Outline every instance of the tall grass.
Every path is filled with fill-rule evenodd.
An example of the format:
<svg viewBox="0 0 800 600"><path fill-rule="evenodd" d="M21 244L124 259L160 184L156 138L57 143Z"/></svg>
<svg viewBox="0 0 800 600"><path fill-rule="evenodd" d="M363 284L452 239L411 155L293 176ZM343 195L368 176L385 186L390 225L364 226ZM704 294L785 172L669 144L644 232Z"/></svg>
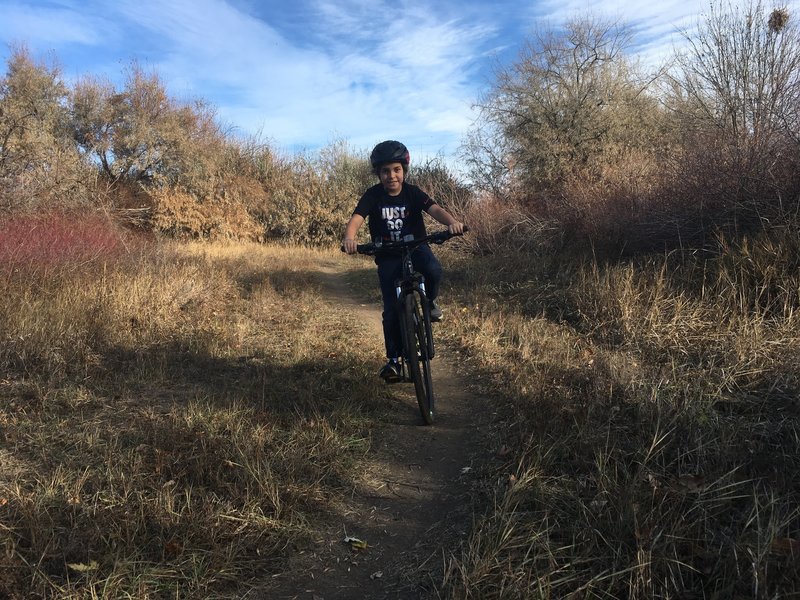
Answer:
<svg viewBox="0 0 800 600"><path fill-rule="evenodd" d="M369 424L386 407L371 396L363 350L357 354L338 331L359 328L322 299L310 265L319 255L297 248L267 248L255 245L218 246L143 243L110 248L92 240L105 239L99 227L72 223L63 230L83 233L82 242L72 240L63 253L36 254L3 273L5 301L0 309L0 428L0 548L0 596L14 598L200 597L236 593L251 580L282 569L295 548L308 542L314 522L333 510L334 501L353 486L357 464L369 446ZM89 260L74 258L81 243L92 249Z"/></svg>
<svg viewBox="0 0 800 600"><path fill-rule="evenodd" d="M352 486L370 444L369 430L389 406L374 397L367 371L379 363L379 347L369 354L349 343L360 326L325 300L313 272L320 259L348 268L335 253L260 245L134 242L108 225L71 223L61 228L28 228L13 247L17 262L1 274L7 301L0 306L0 428L0 542L7 557L0 564L0 591L8 597L135 597L241 595L254 580L282 569L288 556L306 546ZM462 349L464 378L491 388L496 457L481 472L487 505L464 548L451 550L439 595L451 598L588 598L784 597L800 591L797 563L800 532L797 485L800 451L797 310L800 303L797 232L787 227L735 242L720 238L714 247L610 262L539 252L535 261L519 261L500 243L481 256L464 240L440 251L448 264L443 300L450 316L436 334ZM60 231L83 232L52 256L28 248L58 248L35 238Z"/></svg>
<svg viewBox="0 0 800 600"><path fill-rule="evenodd" d="M506 399L505 419L497 427L499 458L487 475L494 482L492 507L478 525L467 548L451 563L445 585L449 598L682 597L787 597L800 591L797 563L800 520L796 482L800 468L800 431L797 310L800 303L796 232L774 231L734 244L721 241L711 253L678 252L623 262L544 260L528 267L496 256L464 264L462 277L470 282L453 340L463 345L476 372L485 374Z"/></svg>

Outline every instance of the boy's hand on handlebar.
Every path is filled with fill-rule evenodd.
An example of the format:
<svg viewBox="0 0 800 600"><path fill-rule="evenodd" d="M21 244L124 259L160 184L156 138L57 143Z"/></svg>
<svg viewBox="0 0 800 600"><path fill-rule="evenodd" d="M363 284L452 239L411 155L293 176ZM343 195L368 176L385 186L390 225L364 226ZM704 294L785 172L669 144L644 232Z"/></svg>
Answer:
<svg viewBox="0 0 800 600"><path fill-rule="evenodd" d="M448 232L452 235L461 235L465 232L465 227L463 223L459 222L456 222L448 225Z"/></svg>
<svg viewBox="0 0 800 600"><path fill-rule="evenodd" d="M342 249L348 254L355 254L357 251L357 241L353 239L342 239Z"/></svg>

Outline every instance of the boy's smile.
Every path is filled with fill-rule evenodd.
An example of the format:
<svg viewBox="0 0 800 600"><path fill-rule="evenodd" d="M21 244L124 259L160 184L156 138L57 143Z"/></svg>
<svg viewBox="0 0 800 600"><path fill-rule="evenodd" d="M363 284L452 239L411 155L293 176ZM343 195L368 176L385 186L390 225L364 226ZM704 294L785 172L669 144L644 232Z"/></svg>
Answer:
<svg viewBox="0 0 800 600"><path fill-rule="evenodd" d="M391 196L397 196L401 192L404 179L404 172L402 164L398 162L383 164L378 171L379 178L386 192Z"/></svg>

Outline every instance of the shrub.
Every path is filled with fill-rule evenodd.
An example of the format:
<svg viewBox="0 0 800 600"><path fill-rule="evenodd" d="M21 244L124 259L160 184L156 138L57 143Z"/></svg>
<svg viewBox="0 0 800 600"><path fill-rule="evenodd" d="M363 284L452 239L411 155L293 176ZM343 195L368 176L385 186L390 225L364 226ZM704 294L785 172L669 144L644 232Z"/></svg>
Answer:
<svg viewBox="0 0 800 600"><path fill-rule="evenodd" d="M50 276L66 273L74 269L90 267L95 263L114 256L128 247L131 242L109 218L100 214L81 215L58 213L32 215L17 215L0 224L0 272L7 276L22 269L28 273L46 273Z"/></svg>
<svg viewBox="0 0 800 600"><path fill-rule="evenodd" d="M36 210L41 206L73 207L86 202L86 190L93 180L93 171L70 141L68 134L68 112L65 106L67 90L57 66L34 61L25 47L13 49L5 76L0 81L0 185L0 211Z"/></svg>
<svg viewBox="0 0 800 600"><path fill-rule="evenodd" d="M301 156L290 159L278 159L269 165L263 179L267 199L260 213L267 236L308 244L331 243L340 239L343 228L361 194L374 180L367 160L357 157L343 142L335 142L322 150L317 159Z"/></svg>
<svg viewBox="0 0 800 600"><path fill-rule="evenodd" d="M218 197L200 198L188 193L175 190L166 190L153 192L150 196L153 203L152 227L156 231L176 237L216 239L246 239L255 240L261 237L262 231L258 224L247 211L243 203Z"/></svg>

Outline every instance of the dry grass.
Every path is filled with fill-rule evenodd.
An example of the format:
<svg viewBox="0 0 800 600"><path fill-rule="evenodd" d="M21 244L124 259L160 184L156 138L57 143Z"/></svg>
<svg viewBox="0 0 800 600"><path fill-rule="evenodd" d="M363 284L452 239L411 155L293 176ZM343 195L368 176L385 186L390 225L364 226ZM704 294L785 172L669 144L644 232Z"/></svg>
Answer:
<svg viewBox="0 0 800 600"><path fill-rule="evenodd" d="M372 397L366 370L376 367L339 332L359 328L323 299L310 265L322 260L339 261L338 255L300 249L249 245L143 245L128 254L97 256L78 265L69 260L52 262L45 278L38 269L20 267L4 274L5 298L0 314L3 343L0 352L0 543L5 557L0 568L0 596L14 598L202 597L237 593L251 579L281 569L295 548L308 542L313 523L335 512L337 498L352 488L358 462L369 447L369 425L386 408Z"/></svg>
<svg viewBox="0 0 800 600"><path fill-rule="evenodd" d="M720 242L714 254L685 253L612 264L545 259L529 266L498 256L464 263L462 309L451 339L464 346L471 369L508 400L500 405L506 418L497 426L498 460L485 474L493 507L478 524L468 547L452 560L445 585L448 598L760 598L787 597L800 592L800 515L796 482L800 468L800 423L798 370L800 286L796 233L775 231L734 246Z"/></svg>
<svg viewBox="0 0 800 600"><path fill-rule="evenodd" d="M0 593L13 598L174 597L240 596L254 578L276 573L337 509L338 500L352 488L370 443L369 430L389 407L371 397L370 374L380 360L379 343L366 353L340 332L360 327L324 299L314 271L320 261L373 275L369 262L348 260L337 252L251 244L99 243L107 238L96 226L44 263L29 259L2 273L7 299L0 308L0 524L0 543L7 558L0 565ZM797 234L787 229L733 244L720 240L712 253L677 253L608 264L542 254L526 262L497 244L494 255L468 256L466 239L440 249L448 264L443 300L449 317L436 331L462 352L465 378L493 389L497 458L481 473L488 504L465 548L453 550L439 594L449 598L774 598L799 592L800 517L797 488L800 450L797 312L800 301Z"/></svg>

